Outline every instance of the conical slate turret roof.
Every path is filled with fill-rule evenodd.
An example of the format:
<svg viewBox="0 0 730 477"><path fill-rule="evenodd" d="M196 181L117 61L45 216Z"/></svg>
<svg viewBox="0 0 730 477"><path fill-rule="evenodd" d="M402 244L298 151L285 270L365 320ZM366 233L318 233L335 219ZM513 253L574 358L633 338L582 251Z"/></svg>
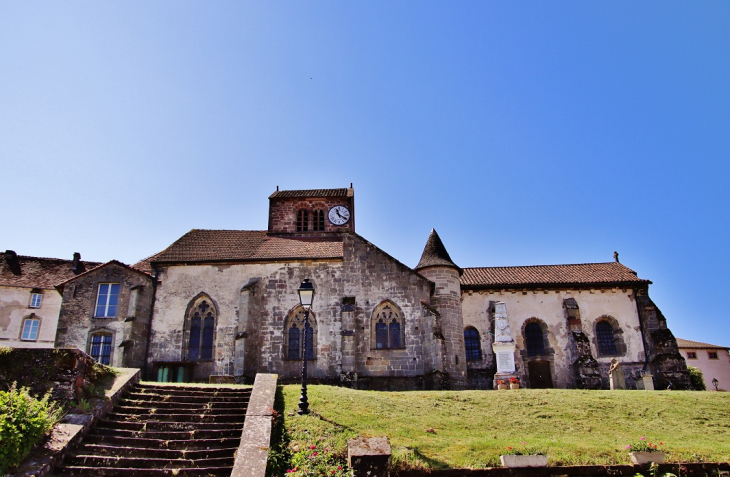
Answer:
<svg viewBox="0 0 730 477"><path fill-rule="evenodd" d="M433 228L429 237L421 258L416 268L416 270L427 267L436 266L445 266L455 268L461 273L461 269L453 262L435 229Z"/></svg>

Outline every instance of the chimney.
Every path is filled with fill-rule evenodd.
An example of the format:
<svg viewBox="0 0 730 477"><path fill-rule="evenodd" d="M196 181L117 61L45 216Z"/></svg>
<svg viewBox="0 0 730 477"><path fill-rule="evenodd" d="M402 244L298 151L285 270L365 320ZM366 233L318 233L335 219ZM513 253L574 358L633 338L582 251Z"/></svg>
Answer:
<svg viewBox="0 0 730 477"><path fill-rule="evenodd" d="M83 265L81 262L81 258L80 253L76 252L73 254L72 271L76 274L83 273L84 269Z"/></svg>
<svg viewBox="0 0 730 477"><path fill-rule="evenodd" d="M12 250L6 250L5 255L5 259L11 271L15 275L21 275L21 270L19 261L16 252Z"/></svg>

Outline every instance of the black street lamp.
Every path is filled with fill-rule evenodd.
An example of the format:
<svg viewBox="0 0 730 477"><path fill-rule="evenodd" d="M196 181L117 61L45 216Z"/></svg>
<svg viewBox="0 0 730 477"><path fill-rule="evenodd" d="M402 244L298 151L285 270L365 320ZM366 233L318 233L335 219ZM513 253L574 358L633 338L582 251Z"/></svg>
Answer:
<svg viewBox="0 0 730 477"><path fill-rule="evenodd" d="M309 279L304 279L297 291L301 305L304 309L305 314L304 331L304 337L302 351L302 385L299 406L298 415L309 414L309 407L307 395L307 360L308 348L307 343L309 327L309 315L315 294L315 290L313 285Z"/></svg>

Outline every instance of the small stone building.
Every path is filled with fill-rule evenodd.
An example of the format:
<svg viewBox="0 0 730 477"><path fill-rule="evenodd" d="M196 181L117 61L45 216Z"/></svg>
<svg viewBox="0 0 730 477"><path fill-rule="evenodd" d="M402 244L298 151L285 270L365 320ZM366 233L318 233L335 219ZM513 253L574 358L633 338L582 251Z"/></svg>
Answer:
<svg viewBox="0 0 730 477"><path fill-rule="evenodd" d="M708 391L717 390L722 391L726 391L730 390L730 348L711 344L677 338L676 340L681 354L685 359L688 366L692 366L697 368L702 372L705 385ZM713 384L713 379L717 380L717 389Z"/></svg>
<svg viewBox="0 0 730 477"><path fill-rule="evenodd" d="M356 233L353 187L340 189L277 191L271 195L267 231L192 230L164 250L131 267L112 261L62 284L63 302L56 346L77 346L101 357L102 345L113 351L102 354L111 364L144 367L148 378L164 381L206 381L212 376L230 376L239 381L251 381L257 372L277 373L285 383L299 380L303 354L309 358L309 376L313 381L376 389L493 388L497 369L492 348L496 308L508 317L515 345L513 375L529 387L607 388L607 364L613 356L623 362L630 388L642 373L653 373L659 386L670 379L678 389L689 385L686 367L663 317L648 296L649 283L618 262L528 267L459 268L452 260L437 233L432 230L419 263L411 269ZM307 328L304 310L300 307L296 290L304 279L310 279L317 292ZM112 295L115 303L114 316L108 309Z"/></svg>

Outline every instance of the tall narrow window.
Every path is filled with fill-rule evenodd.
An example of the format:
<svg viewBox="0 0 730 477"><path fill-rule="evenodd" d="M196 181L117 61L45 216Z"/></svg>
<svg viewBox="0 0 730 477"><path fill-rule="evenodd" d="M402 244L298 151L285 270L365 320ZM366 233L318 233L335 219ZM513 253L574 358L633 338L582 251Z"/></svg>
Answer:
<svg viewBox="0 0 730 477"><path fill-rule="evenodd" d="M213 359L214 353L214 348L215 330L217 314L216 309L209 297L202 295L195 300L193 306L189 307L187 322L186 326L187 330L187 360L208 360Z"/></svg>
<svg viewBox="0 0 730 477"><path fill-rule="evenodd" d="M111 353L112 335L108 333L97 333L92 335L89 354L97 361L102 364L107 365L111 365Z"/></svg>
<svg viewBox="0 0 730 477"><path fill-rule="evenodd" d="M297 223L296 228L297 232L302 232L308 230L308 214L307 210L302 209L297 212Z"/></svg>
<svg viewBox="0 0 730 477"><path fill-rule="evenodd" d="M466 357L467 361L478 360L482 360L481 354L481 350L479 333L474 327L469 327L464 330L464 339L465 343Z"/></svg>
<svg viewBox="0 0 730 477"><path fill-rule="evenodd" d="M41 293L33 292L31 295L30 303L29 307L32 308L39 308L41 307L42 299L42 295Z"/></svg>
<svg viewBox="0 0 730 477"><path fill-rule="evenodd" d="M404 348L404 327L402 311L393 303L389 301L385 301L374 310L371 321L372 325L371 332L372 345L374 349L391 349Z"/></svg>
<svg viewBox="0 0 730 477"><path fill-rule="evenodd" d="M315 210L313 213L313 224L312 230L317 231L325 231L325 214L324 210Z"/></svg>
<svg viewBox="0 0 730 477"><path fill-rule="evenodd" d="M600 356L601 355L618 355L617 350L615 345L614 334L611 324L606 321L601 321L596 324L596 337Z"/></svg>
<svg viewBox="0 0 730 477"><path fill-rule="evenodd" d="M544 343L544 338L542 329L538 323L534 322L531 322L526 325L525 329L526 347L528 356L540 356L545 354Z"/></svg>
<svg viewBox="0 0 730 477"><path fill-rule="evenodd" d="M305 341L305 311L301 306L297 306L288 316L285 323L284 338L284 356L288 359L302 359L303 353L306 352L308 360L316 357L315 352L317 344L317 323L314 314L310 311L308 320L309 325L306 329L306 339ZM305 342L306 341L306 351L305 348Z"/></svg>
<svg viewBox="0 0 730 477"><path fill-rule="evenodd" d="M21 340L33 341L37 340L38 331L40 323L40 320L36 318L28 318L23 321L23 326L21 336Z"/></svg>
<svg viewBox="0 0 730 477"><path fill-rule="evenodd" d="M99 283L95 313L94 317L116 317L119 291L119 283Z"/></svg>

